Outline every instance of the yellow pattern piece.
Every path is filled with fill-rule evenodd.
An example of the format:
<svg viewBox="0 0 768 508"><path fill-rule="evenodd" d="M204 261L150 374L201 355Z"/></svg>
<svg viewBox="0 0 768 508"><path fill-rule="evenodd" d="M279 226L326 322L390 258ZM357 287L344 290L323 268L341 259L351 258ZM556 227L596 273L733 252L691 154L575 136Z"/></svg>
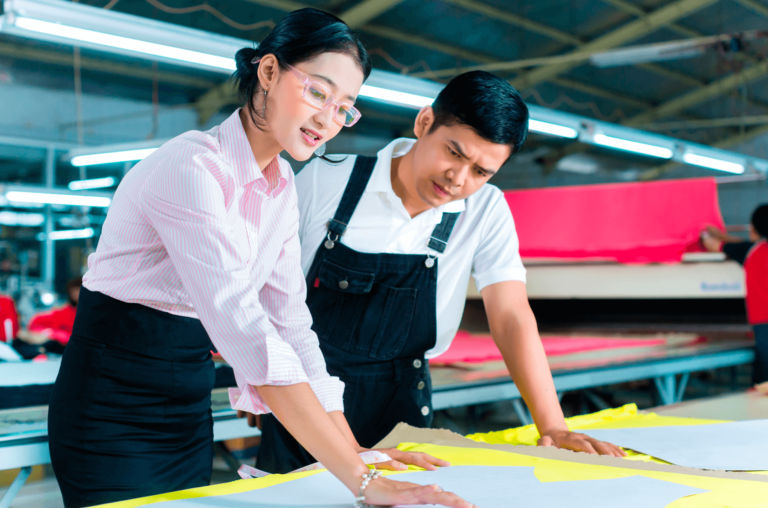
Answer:
<svg viewBox="0 0 768 508"><path fill-rule="evenodd" d="M565 420L570 431L601 429L689 425L700 425L726 422L728 420L713 420L690 418L660 416L654 413L639 414L636 404L632 403L618 408L607 409L599 412L571 417ZM471 434L466 437L475 441L491 444L536 445L540 436L535 425L532 424L515 428L492 432ZM631 460L666 464L670 463L647 455L628 450L626 459Z"/></svg>

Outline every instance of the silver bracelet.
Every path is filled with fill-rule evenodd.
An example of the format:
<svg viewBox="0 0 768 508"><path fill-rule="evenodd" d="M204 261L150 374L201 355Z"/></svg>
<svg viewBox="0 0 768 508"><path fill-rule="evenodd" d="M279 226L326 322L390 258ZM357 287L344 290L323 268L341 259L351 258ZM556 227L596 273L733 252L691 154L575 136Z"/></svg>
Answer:
<svg viewBox="0 0 768 508"><path fill-rule="evenodd" d="M372 505L367 504L365 501L365 497L364 492L366 488L370 481L378 478L382 475L382 471L374 469L367 473L363 474L363 481L358 495L355 500L354 508L372 508Z"/></svg>

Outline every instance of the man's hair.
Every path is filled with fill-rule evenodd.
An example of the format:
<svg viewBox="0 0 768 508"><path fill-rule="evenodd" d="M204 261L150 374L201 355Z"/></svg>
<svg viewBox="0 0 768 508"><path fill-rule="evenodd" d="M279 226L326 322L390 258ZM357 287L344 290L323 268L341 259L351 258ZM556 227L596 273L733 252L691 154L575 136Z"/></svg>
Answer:
<svg viewBox="0 0 768 508"><path fill-rule="evenodd" d="M755 209L753 213L751 218L751 222L753 226L756 231L761 237L768 238L768 204L762 204Z"/></svg>
<svg viewBox="0 0 768 508"><path fill-rule="evenodd" d="M472 71L460 75L451 80L439 94L432 105L435 117L429 132L433 132L441 126L465 125L471 128L482 138L493 143L508 145L511 149L511 154L517 153L527 137L529 113L520 93L505 80L486 71Z"/></svg>

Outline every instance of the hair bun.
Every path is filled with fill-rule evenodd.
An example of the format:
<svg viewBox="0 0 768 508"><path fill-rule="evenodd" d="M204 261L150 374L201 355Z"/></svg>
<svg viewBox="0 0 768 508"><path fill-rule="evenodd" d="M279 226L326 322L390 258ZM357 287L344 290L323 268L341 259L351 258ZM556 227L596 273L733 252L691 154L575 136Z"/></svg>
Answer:
<svg viewBox="0 0 768 508"><path fill-rule="evenodd" d="M242 80L247 80L255 70L253 61L259 56L259 51L256 49L247 47L238 50L235 56L236 66L236 71L235 73L236 77Z"/></svg>

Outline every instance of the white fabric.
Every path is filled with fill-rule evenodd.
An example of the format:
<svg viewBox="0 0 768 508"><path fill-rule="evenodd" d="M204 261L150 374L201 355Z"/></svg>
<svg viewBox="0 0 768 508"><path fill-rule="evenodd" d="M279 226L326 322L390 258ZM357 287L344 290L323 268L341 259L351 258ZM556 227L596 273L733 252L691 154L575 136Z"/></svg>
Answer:
<svg viewBox="0 0 768 508"><path fill-rule="evenodd" d="M466 200L455 201L411 218L401 201L393 191L391 183L391 160L407 153L416 141L401 137L380 150L373 174L341 240L348 247L364 253L438 254L437 318L437 345L426 354L427 359L438 356L447 350L456 333L462 317L470 275L475 278L478 289L504 281L525 281L525 271L519 253L517 236L512 216L502 192L495 186L487 184ZM330 164L320 159L314 159L296 177L300 214L299 235L301 242L301 264L306 276L311 266L316 252L327 233L326 222L334 216L352 171L356 157L352 155L339 164ZM429 250L426 245L435 227L441 220L443 212L462 212L456 224L443 254Z"/></svg>

